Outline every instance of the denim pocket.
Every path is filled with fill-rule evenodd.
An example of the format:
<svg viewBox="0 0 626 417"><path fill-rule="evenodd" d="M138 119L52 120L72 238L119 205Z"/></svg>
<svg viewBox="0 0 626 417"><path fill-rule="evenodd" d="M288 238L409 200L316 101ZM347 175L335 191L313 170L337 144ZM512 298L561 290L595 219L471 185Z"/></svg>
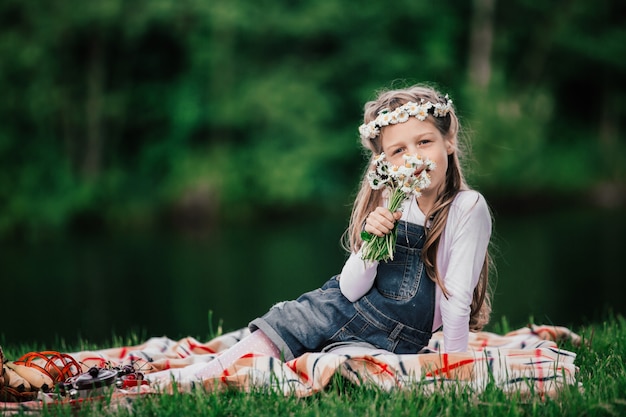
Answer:
<svg viewBox="0 0 626 417"><path fill-rule="evenodd" d="M369 333L376 330L359 314L354 314L347 323L342 326L338 330L330 339L330 341L337 342L352 342L365 341Z"/></svg>
<svg viewBox="0 0 626 417"><path fill-rule="evenodd" d="M423 263L420 258L421 249L411 248L396 244L394 256L394 260L386 262L381 262L378 267L375 284L380 294L387 298L398 300L407 300L415 296L418 290L420 281L424 271Z"/></svg>

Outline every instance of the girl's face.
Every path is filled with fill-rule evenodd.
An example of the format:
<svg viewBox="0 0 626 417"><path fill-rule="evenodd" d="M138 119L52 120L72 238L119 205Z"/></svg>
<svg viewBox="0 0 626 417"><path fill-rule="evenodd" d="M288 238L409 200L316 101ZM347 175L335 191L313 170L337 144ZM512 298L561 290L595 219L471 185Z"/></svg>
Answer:
<svg viewBox="0 0 626 417"><path fill-rule="evenodd" d="M426 213L432 206L437 196L444 186L448 164L448 156L454 152L456 146L455 138L445 138L430 120L421 121L414 117L410 117L408 121L384 127L381 132L381 140L382 150L385 154L388 161L396 166L404 163L402 156L407 153L430 159L436 163L436 167L431 173L431 184L429 188L422 190L422 195L418 200L419 207Z"/></svg>

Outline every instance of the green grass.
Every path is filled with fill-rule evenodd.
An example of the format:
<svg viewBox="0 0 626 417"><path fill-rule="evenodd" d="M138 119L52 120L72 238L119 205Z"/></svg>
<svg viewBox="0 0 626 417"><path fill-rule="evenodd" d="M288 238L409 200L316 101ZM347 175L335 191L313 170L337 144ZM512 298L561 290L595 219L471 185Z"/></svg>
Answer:
<svg viewBox="0 0 626 417"><path fill-rule="evenodd" d="M233 391L208 393L198 390L194 393L143 397L134 401L131 408L108 409L104 403L96 404L93 409L69 410L44 410L41 416L99 416L104 415L135 416L334 416L529 416L626 416L626 369L624 362L626 355L626 319L618 315L603 322L575 329L583 338L583 345L576 347L567 342L561 347L577 353L576 363L580 369L578 377L583 386L582 390L572 387L563 390L558 398L523 397L519 394L506 394L493 387L489 387L483 392L477 394L461 388L431 395L424 395L417 391L410 390L387 392L371 387L354 386L337 375L325 391L307 398L286 397L281 394L263 389L248 393ZM5 354L9 358L31 350L31 346L5 346ZM130 341L119 339L117 343L122 344Z"/></svg>

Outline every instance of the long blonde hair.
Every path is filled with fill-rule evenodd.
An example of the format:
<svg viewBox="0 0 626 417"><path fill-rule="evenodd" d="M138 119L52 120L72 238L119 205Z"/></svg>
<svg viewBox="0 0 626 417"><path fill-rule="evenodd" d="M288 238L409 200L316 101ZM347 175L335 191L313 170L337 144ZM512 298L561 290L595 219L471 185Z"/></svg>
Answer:
<svg viewBox="0 0 626 417"><path fill-rule="evenodd" d="M432 122L445 139L453 139L456 144L455 151L448 156L448 165L444 189L438 197L429 213L425 213L430 222L422 252L422 257L428 276L439 286L446 297L450 296L437 270L437 252L443 231L446 224L450 207L457 194L461 191L470 189L463 175L459 155L462 151L458 138L460 125L455 111L453 107L446 117L434 117L430 114L426 121ZM375 100L367 102L364 107L364 124L374 120L382 109L392 110L410 101L419 103L421 100L445 104L447 99L434 89L423 85L416 85L402 89L387 90L380 93ZM374 209L383 203L382 192L371 189L365 175L369 169L369 163L362 177L360 188L353 207L349 225L344 237L344 246L352 252L356 252L362 244L360 233L366 218ZM488 323L491 310L491 299L489 285L489 274L491 259L487 252L476 288L474 290L469 323L470 331L480 331ZM381 135L379 134L375 139L361 138L364 149L370 151L369 160L382 152Z"/></svg>

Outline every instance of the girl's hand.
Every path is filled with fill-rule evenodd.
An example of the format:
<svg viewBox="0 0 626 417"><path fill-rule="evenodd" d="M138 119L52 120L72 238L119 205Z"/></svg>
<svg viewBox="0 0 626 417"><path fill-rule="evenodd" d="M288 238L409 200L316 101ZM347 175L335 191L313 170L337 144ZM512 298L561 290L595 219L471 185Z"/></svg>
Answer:
<svg viewBox="0 0 626 417"><path fill-rule="evenodd" d="M389 209L382 207L378 207L367 216L364 229L367 233L381 237L389 233L393 230L396 221L400 219L402 215L402 211L397 211L393 214Z"/></svg>

